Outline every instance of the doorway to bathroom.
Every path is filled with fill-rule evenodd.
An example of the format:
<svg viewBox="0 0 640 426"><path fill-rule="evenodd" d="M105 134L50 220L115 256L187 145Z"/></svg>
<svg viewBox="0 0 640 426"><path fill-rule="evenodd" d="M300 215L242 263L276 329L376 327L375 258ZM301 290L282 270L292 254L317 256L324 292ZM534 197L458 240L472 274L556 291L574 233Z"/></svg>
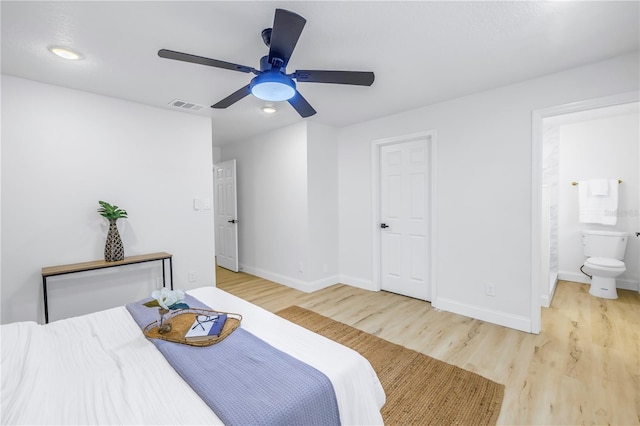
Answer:
<svg viewBox="0 0 640 426"><path fill-rule="evenodd" d="M540 265L533 268L532 287L532 316L534 323L540 319L540 306L550 307L557 281L564 280L588 283L588 277L580 272L584 259L580 230L585 229L603 229L624 231L630 234L625 260L627 271L619 280L618 287L637 290L640 277L640 259L639 240L634 233L640 229L638 207L640 203L640 177L638 173L640 158L638 143L639 92L635 92L534 111L533 116L533 156L534 164L532 180L532 265ZM578 191L576 181L594 178L620 179L618 209L613 213L617 218L615 226L578 223Z"/></svg>

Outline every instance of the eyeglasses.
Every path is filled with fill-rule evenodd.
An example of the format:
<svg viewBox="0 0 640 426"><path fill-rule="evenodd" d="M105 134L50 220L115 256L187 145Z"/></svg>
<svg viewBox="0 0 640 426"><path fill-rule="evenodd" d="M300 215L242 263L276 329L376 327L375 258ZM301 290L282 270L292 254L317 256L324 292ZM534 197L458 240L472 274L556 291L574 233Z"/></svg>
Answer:
<svg viewBox="0 0 640 426"><path fill-rule="evenodd" d="M203 331L204 329L205 331L204 323L211 322L214 324L216 323L218 319L218 315L211 315L213 316L205 315L196 315L196 318L197 324L192 327L192 330L196 329L197 327L201 327Z"/></svg>

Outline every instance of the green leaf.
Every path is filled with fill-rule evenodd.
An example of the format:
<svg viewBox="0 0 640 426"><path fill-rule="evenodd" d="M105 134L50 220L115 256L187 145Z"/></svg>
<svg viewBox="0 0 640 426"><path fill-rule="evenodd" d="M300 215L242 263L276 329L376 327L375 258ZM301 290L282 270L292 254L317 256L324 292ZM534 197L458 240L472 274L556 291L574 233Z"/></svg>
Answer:
<svg viewBox="0 0 640 426"><path fill-rule="evenodd" d="M117 205L113 205L113 206L108 203L103 201L98 201L101 207L97 210L99 214L106 218L110 220L112 219L127 218L128 214L125 209L120 209Z"/></svg>
<svg viewBox="0 0 640 426"><path fill-rule="evenodd" d="M152 300L143 304L144 306L149 307L159 307L159 305L158 300L154 300L156 299Z"/></svg>

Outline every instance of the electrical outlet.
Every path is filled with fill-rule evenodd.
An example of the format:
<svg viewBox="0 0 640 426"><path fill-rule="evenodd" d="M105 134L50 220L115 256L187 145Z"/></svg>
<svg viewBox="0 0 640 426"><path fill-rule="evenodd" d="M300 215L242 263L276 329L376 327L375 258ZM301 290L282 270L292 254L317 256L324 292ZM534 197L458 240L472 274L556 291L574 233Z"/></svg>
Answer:
<svg viewBox="0 0 640 426"><path fill-rule="evenodd" d="M195 282L196 280L196 273L192 271L190 272L188 272L188 282Z"/></svg>
<svg viewBox="0 0 640 426"><path fill-rule="evenodd" d="M299 262L298 265L298 271L299 273L303 273L304 267L303 262Z"/></svg>
<svg viewBox="0 0 640 426"><path fill-rule="evenodd" d="M487 283L486 286L486 295L489 296L494 296L496 295L496 291L495 284L491 283Z"/></svg>

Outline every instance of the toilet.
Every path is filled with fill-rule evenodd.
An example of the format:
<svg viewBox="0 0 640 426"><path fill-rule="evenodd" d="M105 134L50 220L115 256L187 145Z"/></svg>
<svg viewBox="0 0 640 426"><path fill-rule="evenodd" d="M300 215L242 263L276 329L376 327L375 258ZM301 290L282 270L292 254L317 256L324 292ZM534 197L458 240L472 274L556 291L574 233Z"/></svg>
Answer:
<svg viewBox="0 0 640 426"><path fill-rule="evenodd" d="M581 270L586 274L591 276L591 285L589 293L594 296L609 299L617 299L616 282L616 278L627 270L623 261L626 249L629 234L624 232L588 230L583 230L582 235L584 254L587 258Z"/></svg>

